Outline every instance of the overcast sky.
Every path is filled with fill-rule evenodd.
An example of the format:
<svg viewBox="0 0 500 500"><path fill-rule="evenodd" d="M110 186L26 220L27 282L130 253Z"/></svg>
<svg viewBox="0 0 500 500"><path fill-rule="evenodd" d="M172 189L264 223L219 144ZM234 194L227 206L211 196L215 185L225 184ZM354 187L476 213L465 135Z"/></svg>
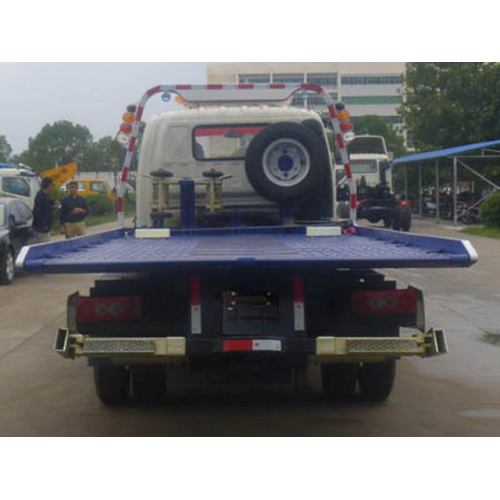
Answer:
<svg viewBox="0 0 500 500"><path fill-rule="evenodd" d="M127 104L137 102L146 89L161 83L206 83L206 63L0 63L0 135L5 135L16 155L28 147L28 138L36 135L45 124L64 119L76 123L87 126L95 139L115 134L121 122L121 116ZM146 117L161 110L170 108L158 98L153 98L148 106Z"/></svg>

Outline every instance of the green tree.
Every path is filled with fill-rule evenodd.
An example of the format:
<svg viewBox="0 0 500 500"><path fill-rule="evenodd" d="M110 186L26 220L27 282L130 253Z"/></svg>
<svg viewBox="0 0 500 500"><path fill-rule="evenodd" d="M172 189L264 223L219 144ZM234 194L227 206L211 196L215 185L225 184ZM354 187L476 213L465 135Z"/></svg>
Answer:
<svg viewBox="0 0 500 500"><path fill-rule="evenodd" d="M406 69L405 100L400 109L406 123L407 128L413 132L415 145L418 150L429 150L500 138L500 65L496 63L408 63Z"/></svg>
<svg viewBox="0 0 500 500"><path fill-rule="evenodd" d="M81 171L117 171L119 168L119 143L110 136L106 136L94 142L84 151L79 167Z"/></svg>
<svg viewBox="0 0 500 500"><path fill-rule="evenodd" d="M50 124L45 125L35 137L29 139L29 149L17 157L23 162L39 171L58 165L73 162L80 164L82 159L88 150L92 145L93 140L92 135L87 127L63 120Z"/></svg>
<svg viewBox="0 0 500 500"><path fill-rule="evenodd" d="M12 152L12 148L4 135L0 135L0 162L7 162L9 159Z"/></svg>
<svg viewBox="0 0 500 500"><path fill-rule="evenodd" d="M376 135L383 136L386 142L387 149L394 154L394 157L403 156L406 152L404 145L404 141L402 137L398 135L391 125L386 122L380 117L376 115L366 115L359 117L351 117L356 135Z"/></svg>

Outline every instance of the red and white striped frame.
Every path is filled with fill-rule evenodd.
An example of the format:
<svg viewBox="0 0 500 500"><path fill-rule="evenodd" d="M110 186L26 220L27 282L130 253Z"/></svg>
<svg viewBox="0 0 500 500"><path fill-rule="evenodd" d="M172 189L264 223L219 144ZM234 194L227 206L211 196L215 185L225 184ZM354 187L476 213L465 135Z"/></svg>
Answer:
<svg viewBox="0 0 500 500"><path fill-rule="evenodd" d="M356 211L357 205L356 184L353 178L343 133L341 130L333 98L325 91L321 85L309 83L304 83L299 85L271 84L250 84L228 85L219 84L197 85L182 84L174 85L159 85L148 90L142 97L137 106L129 142L123 164L117 196L117 219L119 227L124 227L124 202L125 188L132 159L136 148L140 125L147 102L154 95L161 93L175 93L188 101L191 93L191 100L196 100L196 95L206 95L205 91L214 91L217 95L217 102L225 95L229 97L228 102L236 100L231 98L236 91L247 94L255 93L255 101L263 100L274 101L285 101L294 94L304 90L314 92L323 97L328 110L329 116L335 135L337 145L339 149L350 191L350 219L352 224L356 226ZM263 94L267 95L267 99L262 99Z"/></svg>

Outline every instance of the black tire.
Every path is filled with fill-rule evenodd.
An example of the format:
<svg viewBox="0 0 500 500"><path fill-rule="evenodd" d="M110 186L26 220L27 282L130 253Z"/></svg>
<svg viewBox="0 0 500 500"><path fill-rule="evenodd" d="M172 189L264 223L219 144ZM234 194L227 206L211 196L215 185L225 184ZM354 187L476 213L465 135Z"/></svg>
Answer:
<svg viewBox="0 0 500 500"><path fill-rule="evenodd" d="M298 211L296 220L315 221L326 219L331 219L333 216L333 190L332 185L331 170L327 169L325 178L320 188L321 191L313 198L305 199ZM313 119L303 120L302 125L310 129L317 134L320 139L324 140L324 131L323 124Z"/></svg>
<svg viewBox="0 0 500 500"><path fill-rule="evenodd" d="M326 364L322 365L322 377L323 389L327 397L332 400L341 399L348 399L352 397L356 389L358 364L348 363L344 363L342 364Z"/></svg>
<svg viewBox="0 0 500 500"><path fill-rule="evenodd" d="M316 120L312 119L307 119L309 120L303 120L302 125L310 129L315 132L318 136L322 138L324 136L323 125Z"/></svg>
<svg viewBox="0 0 500 500"><path fill-rule="evenodd" d="M130 376L129 372L125 367L107 366L94 367L94 379L96 392L101 402L107 406L118 406L126 404L129 398L130 386Z"/></svg>
<svg viewBox="0 0 500 500"><path fill-rule="evenodd" d="M254 137L247 150L245 165L246 174L252 187L264 198L282 205L292 204L309 196L313 197L317 195L317 191L329 171L330 166L327 149L323 137L310 127L295 123L284 122L271 125L267 127ZM279 166L283 180L270 174L271 167L264 164L264 157L269 148L274 142L279 140L283 142L283 153L281 157L287 165L283 167ZM284 178L289 174L286 168L291 169L299 168L308 162L296 162L293 157L286 153L287 139L295 142L295 150L299 149L309 155L309 168L303 167L304 175L298 175L298 180ZM279 151L278 143L275 150ZM286 185L287 181L291 185Z"/></svg>
<svg viewBox="0 0 500 500"><path fill-rule="evenodd" d="M410 231L411 226L412 218L411 210L408 208L404 208L400 210L400 219L401 229L406 232Z"/></svg>
<svg viewBox="0 0 500 500"><path fill-rule="evenodd" d="M365 363L359 368L358 375L359 388L363 399L372 402L381 402L387 399L391 392L395 381L396 369L396 360L388 360L380 363Z"/></svg>
<svg viewBox="0 0 500 500"><path fill-rule="evenodd" d="M13 250L10 248L6 248L4 252L0 252L0 285L8 285L12 283L14 279L15 273L15 259Z"/></svg>
<svg viewBox="0 0 500 500"><path fill-rule="evenodd" d="M344 219L349 219L350 215L350 209L348 203L343 202L339 202L337 210L337 214L339 218Z"/></svg>
<svg viewBox="0 0 500 500"><path fill-rule="evenodd" d="M398 210L396 210L394 214L394 216L392 220L392 226L393 230L397 231L401 230L401 224L400 215L400 211Z"/></svg>
<svg viewBox="0 0 500 500"><path fill-rule="evenodd" d="M132 368L131 372L133 397L137 402L145 404L152 404L161 402L164 398L166 393L166 368L162 366L138 366Z"/></svg>

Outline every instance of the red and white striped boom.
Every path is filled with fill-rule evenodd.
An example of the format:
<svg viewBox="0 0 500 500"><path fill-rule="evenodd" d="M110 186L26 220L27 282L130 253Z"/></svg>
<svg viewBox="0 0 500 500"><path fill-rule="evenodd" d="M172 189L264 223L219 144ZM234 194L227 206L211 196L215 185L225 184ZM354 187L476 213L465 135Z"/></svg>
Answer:
<svg viewBox="0 0 500 500"><path fill-rule="evenodd" d="M345 143L344 137L337 114L336 104L331 95L326 92L321 85L309 83L290 85L276 83L274 84L246 84L232 85L218 84L196 85L183 84L171 85L159 85L148 90L142 97L137 106L129 142L122 168L117 200L117 215L119 227L124 227L124 200L125 188L131 163L136 147L141 122L146 104L151 97L157 94L173 93L179 95L187 103L205 104L214 103L260 102L260 103L283 102L291 98L294 94L306 91L314 92L323 98L328 111L350 190L350 219L352 224L356 224L356 211L357 205L356 184L353 178Z"/></svg>

